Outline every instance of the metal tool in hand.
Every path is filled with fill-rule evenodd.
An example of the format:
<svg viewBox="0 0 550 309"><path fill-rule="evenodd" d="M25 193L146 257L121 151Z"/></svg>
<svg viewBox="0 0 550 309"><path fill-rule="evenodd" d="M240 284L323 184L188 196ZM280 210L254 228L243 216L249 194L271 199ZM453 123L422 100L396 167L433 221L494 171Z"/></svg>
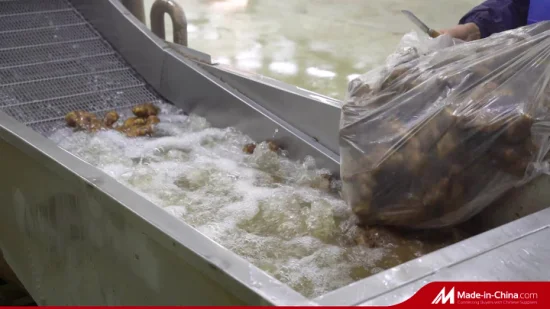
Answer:
<svg viewBox="0 0 550 309"><path fill-rule="evenodd" d="M413 13L407 10L402 10L401 12L407 16L410 20L424 32L428 34L430 37L435 38L441 35L440 34L440 33L430 28L413 14Z"/></svg>

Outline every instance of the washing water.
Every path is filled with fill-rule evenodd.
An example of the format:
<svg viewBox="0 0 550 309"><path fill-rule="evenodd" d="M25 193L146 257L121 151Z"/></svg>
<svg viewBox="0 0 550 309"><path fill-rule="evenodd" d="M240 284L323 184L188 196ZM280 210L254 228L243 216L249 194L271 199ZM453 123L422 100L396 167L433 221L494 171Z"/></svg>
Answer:
<svg viewBox="0 0 550 309"><path fill-rule="evenodd" d="M216 242L238 254L279 280L308 297L315 297L426 253L444 245L427 243L414 239L397 239L378 231L366 237L375 238L376 245L357 239L364 239L365 232L358 227L347 205L333 191L337 190L337 182L329 186L324 174L328 172L318 168L310 156L298 162L287 159L285 155L271 151L266 143L259 144L252 155L244 153L243 146L254 141L232 128L221 129L212 127L205 119L194 115L187 116L172 105L157 104L161 109L154 137L129 138L114 130L95 133L75 132L70 128L59 128L49 137L62 148L100 169L176 217L186 222ZM122 120L131 115L129 111L120 115Z"/></svg>

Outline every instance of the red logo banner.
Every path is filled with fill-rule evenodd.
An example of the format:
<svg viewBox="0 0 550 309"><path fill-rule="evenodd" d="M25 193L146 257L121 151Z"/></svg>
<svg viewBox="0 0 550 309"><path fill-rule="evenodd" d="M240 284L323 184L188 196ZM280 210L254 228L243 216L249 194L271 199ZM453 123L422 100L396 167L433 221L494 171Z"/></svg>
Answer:
<svg viewBox="0 0 550 309"><path fill-rule="evenodd" d="M433 305L450 305L467 306L469 307L483 305L510 306L527 305L545 307L550 306L550 282L432 282L423 287L413 296L408 300L398 305L403 308L407 307Z"/></svg>
<svg viewBox="0 0 550 309"><path fill-rule="evenodd" d="M528 305L532 307L545 308L550 308L550 282L432 282L423 287L409 299L399 304L389 307L406 308L424 308L434 306L451 306L465 308L471 308L480 306L513 307ZM180 307L157 307L162 309L173 308L182 308ZM125 306L117 308L141 308ZM104 308L106 307L85 307L89 309L96 308ZM70 308L68 307L49 307L52 308ZM369 307L372 308L389 308L387 307ZM195 307L204 309L209 307Z"/></svg>

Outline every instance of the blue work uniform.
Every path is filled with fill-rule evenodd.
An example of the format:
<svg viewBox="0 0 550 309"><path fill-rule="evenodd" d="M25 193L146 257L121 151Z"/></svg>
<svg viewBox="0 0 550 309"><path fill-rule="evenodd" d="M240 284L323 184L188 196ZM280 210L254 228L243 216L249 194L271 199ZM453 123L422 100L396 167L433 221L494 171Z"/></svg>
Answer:
<svg viewBox="0 0 550 309"><path fill-rule="evenodd" d="M550 20L550 0L487 0L475 7L460 20L459 24L474 23L478 26L482 39L492 34L508 30L545 20Z"/></svg>

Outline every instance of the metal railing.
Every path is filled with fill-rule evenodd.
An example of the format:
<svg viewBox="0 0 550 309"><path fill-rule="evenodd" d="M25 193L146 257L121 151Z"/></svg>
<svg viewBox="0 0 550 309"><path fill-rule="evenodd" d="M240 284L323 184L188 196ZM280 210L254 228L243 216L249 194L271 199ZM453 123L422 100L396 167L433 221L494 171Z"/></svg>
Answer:
<svg viewBox="0 0 550 309"><path fill-rule="evenodd" d="M151 8L150 19L151 31L161 39L166 40L166 33L164 25L164 20L165 14L169 15L172 21L173 35L173 42L184 46L188 46L187 21L183 8L174 1L172 0L156 0ZM143 0L121 0L125 7L138 19L145 24L145 12Z"/></svg>

